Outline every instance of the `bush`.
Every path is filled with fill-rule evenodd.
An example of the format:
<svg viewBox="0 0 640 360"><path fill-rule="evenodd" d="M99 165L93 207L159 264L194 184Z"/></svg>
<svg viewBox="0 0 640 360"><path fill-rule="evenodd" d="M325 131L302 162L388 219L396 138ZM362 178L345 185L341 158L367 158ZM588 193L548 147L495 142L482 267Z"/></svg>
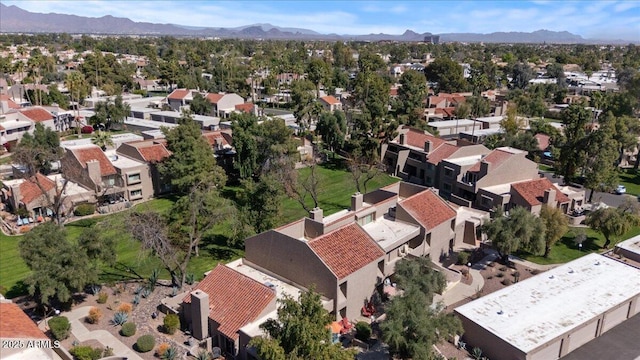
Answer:
<svg viewBox="0 0 640 360"><path fill-rule="evenodd" d="M113 317L111 321L115 326L120 325L122 325L127 322L128 318L128 314L123 312L116 312Z"/></svg>
<svg viewBox="0 0 640 360"><path fill-rule="evenodd" d="M458 258L457 263L460 265L466 265L469 261L470 257L470 253L462 251L460 252L458 252Z"/></svg>
<svg viewBox="0 0 640 360"><path fill-rule="evenodd" d="M371 328L369 324L363 321L360 321L355 325L356 333L355 337L360 340L364 342L368 341L371 336Z"/></svg>
<svg viewBox="0 0 640 360"><path fill-rule="evenodd" d="M84 134L89 134L93 133L94 130L92 126L86 125L88 126L83 126L81 129L81 133Z"/></svg>
<svg viewBox="0 0 640 360"><path fill-rule="evenodd" d="M90 346L74 346L69 352L78 360L99 360L102 356L103 350L100 348L93 348Z"/></svg>
<svg viewBox="0 0 640 360"><path fill-rule="evenodd" d="M500 272L496 274L496 277L500 278L504 277L504 273Z"/></svg>
<svg viewBox="0 0 640 360"><path fill-rule="evenodd" d="M163 360L174 360L178 359L179 354L178 349L172 346L173 347L168 348L165 352L161 358Z"/></svg>
<svg viewBox="0 0 640 360"><path fill-rule="evenodd" d="M119 333L123 336L128 337L135 335L136 331L136 327L135 323L131 322L127 322L122 325L122 327Z"/></svg>
<svg viewBox="0 0 640 360"><path fill-rule="evenodd" d="M135 345L136 345L137 352L138 351L143 353L151 351L155 346L155 340L153 336L151 335L143 335L138 338Z"/></svg>
<svg viewBox="0 0 640 360"><path fill-rule="evenodd" d="M174 314L168 314L164 319L163 323L165 332L168 334L173 335L180 327L180 321L178 315Z"/></svg>
<svg viewBox="0 0 640 360"><path fill-rule="evenodd" d="M133 310L133 306L129 303L121 303L116 311L121 312L129 314Z"/></svg>
<svg viewBox="0 0 640 360"><path fill-rule="evenodd" d="M85 216L94 214L96 209L94 204L80 204L75 208L74 213L75 216Z"/></svg>
<svg viewBox="0 0 640 360"><path fill-rule="evenodd" d="M501 283L506 286L511 285L511 280L510 280L506 278L502 280Z"/></svg>
<svg viewBox="0 0 640 360"><path fill-rule="evenodd" d="M163 342L164 343L159 344L157 348L156 349L156 354L158 357L162 357L165 353L170 347L171 346L167 343Z"/></svg>
<svg viewBox="0 0 640 360"><path fill-rule="evenodd" d="M68 338L71 328L68 318L63 316L57 316L52 318L48 321L49 327L53 336L55 340L63 340Z"/></svg>
<svg viewBox="0 0 640 360"><path fill-rule="evenodd" d="M103 304L107 302L108 298L108 294L104 291L101 291L98 295L98 297L97 301L99 304Z"/></svg>
<svg viewBox="0 0 640 360"><path fill-rule="evenodd" d="M102 313L100 309L96 307L92 307L89 312L89 314L86 319L87 322L91 324L97 324L102 317Z"/></svg>

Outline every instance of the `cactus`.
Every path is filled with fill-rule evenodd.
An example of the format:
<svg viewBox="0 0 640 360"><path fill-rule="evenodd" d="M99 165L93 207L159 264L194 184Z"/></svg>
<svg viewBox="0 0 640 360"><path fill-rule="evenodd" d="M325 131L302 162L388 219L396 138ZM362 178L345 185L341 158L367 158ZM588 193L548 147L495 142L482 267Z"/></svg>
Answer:
<svg viewBox="0 0 640 360"><path fill-rule="evenodd" d="M128 314L124 312L116 312L113 317L111 321L114 325L115 326L122 325L127 322L128 318Z"/></svg>

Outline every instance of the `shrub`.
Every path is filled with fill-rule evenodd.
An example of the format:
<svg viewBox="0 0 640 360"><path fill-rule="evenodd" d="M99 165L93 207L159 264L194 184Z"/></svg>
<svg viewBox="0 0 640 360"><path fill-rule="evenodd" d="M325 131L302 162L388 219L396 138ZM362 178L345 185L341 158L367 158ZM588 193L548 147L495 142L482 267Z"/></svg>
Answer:
<svg viewBox="0 0 640 360"><path fill-rule="evenodd" d="M480 360L482 357L482 351L480 348L476 347L475 346L472 350L471 354L474 360Z"/></svg>
<svg viewBox="0 0 640 360"><path fill-rule="evenodd" d="M117 311L129 314L133 310L133 306L129 303L123 303L119 305Z"/></svg>
<svg viewBox="0 0 640 360"><path fill-rule="evenodd" d="M504 273L500 272L501 273L497 273L496 276L496 277L500 278L504 277Z"/></svg>
<svg viewBox="0 0 640 360"><path fill-rule="evenodd" d="M92 307L89 312L88 317L87 315L86 321L91 324L95 324L99 322L103 315L100 309L96 307Z"/></svg>
<svg viewBox="0 0 640 360"><path fill-rule="evenodd" d="M511 280L510 280L506 278L502 280L501 283L506 286L510 285L511 284Z"/></svg>
<svg viewBox="0 0 640 360"><path fill-rule="evenodd" d="M122 325L127 322L128 318L128 314L123 312L116 312L113 317L111 321L114 325L114 326L121 325Z"/></svg>
<svg viewBox="0 0 640 360"><path fill-rule="evenodd" d="M180 325L180 321L178 315L174 314L168 314L164 319L163 323L165 332L168 334L172 335L173 334L179 329Z"/></svg>
<svg viewBox="0 0 640 360"><path fill-rule="evenodd" d="M175 360L177 359L179 355L178 351L175 347L171 346L173 347L168 348L162 356L161 359L164 360Z"/></svg>
<svg viewBox="0 0 640 360"><path fill-rule="evenodd" d="M520 272L517 271L512 274L514 278L514 282L518 282L520 278L521 275Z"/></svg>
<svg viewBox="0 0 640 360"><path fill-rule="evenodd" d="M99 360L102 356L103 350L100 348L93 348L90 346L74 346L69 352L73 355L75 359L80 360Z"/></svg>
<svg viewBox="0 0 640 360"><path fill-rule="evenodd" d="M194 284L195 280L195 274L191 273L188 273L186 276L185 280L188 285L190 285Z"/></svg>
<svg viewBox="0 0 640 360"><path fill-rule="evenodd" d="M135 335L136 331L136 327L135 323L131 322L127 322L122 325L122 327L119 333L123 336L128 337Z"/></svg>
<svg viewBox="0 0 640 360"><path fill-rule="evenodd" d="M138 338L136 342L136 347L137 351L144 353L153 350L153 349L155 345L155 340L153 336L151 335L143 335Z"/></svg>
<svg viewBox="0 0 640 360"><path fill-rule="evenodd" d="M140 303L140 295L135 295L132 301L132 303L135 307L136 306Z"/></svg>
<svg viewBox="0 0 640 360"><path fill-rule="evenodd" d="M101 287L101 286L97 284L92 284L94 285L89 286L89 293L93 295L96 295L100 293Z"/></svg>
<svg viewBox="0 0 640 360"><path fill-rule="evenodd" d="M66 339L69 335L71 328L68 318L63 316L57 316L52 318L48 321L49 327L53 336L57 340L62 340Z"/></svg>
<svg viewBox="0 0 640 360"><path fill-rule="evenodd" d="M360 321L355 325L356 333L355 337L360 340L365 342L368 341L371 335L371 328L369 324L363 321Z"/></svg>
<svg viewBox="0 0 640 360"><path fill-rule="evenodd" d="M457 263L461 265L465 265L469 262L470 256L471 255L467 252L460 251L462 252L458 252L458 258Z"/></svg>
<svg viewBox="0 0 640 360"><path fill-rule="evenodd" d="M86 125L88 126L83 126L81 129L81 133L84 134L89 134L93 133L94 130L92 126Z"/></svg>
<svg viewBox="0 0 640 360"><path fill-rule="evenodd" d="M91 215L95 213L95 205L91 204L80 204L75 208L74 213L75 216L82 216Z"/></svg>
<svg viewBox="0 0 640 360"><path fill-rule="evenodd" d="M149 284L148 286L151 291L153 291L154 290L157 283L160 273L159 269L155 268L157 269L153 269L153 270L149 277Z"/></svg>
<svg viewBox="0 0 640 360"><path fill-rule="evenodd" d="M162 357L165 353L170 347L171 346L167 343L163 342L164 343L159 344L157 348L156 349L156 354L158 357Z"/></svg>

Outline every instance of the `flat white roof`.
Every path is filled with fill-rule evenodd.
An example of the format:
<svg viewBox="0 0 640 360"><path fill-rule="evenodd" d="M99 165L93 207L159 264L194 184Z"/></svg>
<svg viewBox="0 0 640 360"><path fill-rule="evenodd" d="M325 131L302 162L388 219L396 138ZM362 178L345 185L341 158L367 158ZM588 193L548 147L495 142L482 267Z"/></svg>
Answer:
<svg viewBox="0 0 640 360"><path fill-rule="evenodd" d="M124 169L138 167L145 164L134 160L117 154L115 149L105 151L105 154L114 167L121 169Z"/></svg>
<svg viewBox="0 0 640 360"><path fill-rule="evenodd" d="M518 182L513 182L515 183L510 183L500 184L492 186L483 187L479 188L481 189L494 194L501 195L505 194L510 193L511 185Z"/></svg>
<svg viewBox="0 0 640 360"><path fill-rule="evenodd" d="M160 111L160 110L156 108L142 107L131 107L131 112L151 113L155 113Z"/></svg>
<svg viewBox="0 0 640 360"><path fill-rule="evenodd" d="M34 123L30 121L24 120L6 120L8 121L0 122L0 125L6 129L4 130L10 130L32 126Z"/></svg>
<svg viewBox="0 0 640 360"><path fill-rule="evenodd" d="M506 117L502 116L491 116L489 117L480 117L476 118L476 121L484 122L489 123L499 123Z"/></svg>
<svg viewBox="0 0 640 360"><path fill-rule="evenodd" d="M479 122L467 119L458 119L460 120L456 120L436 121L430 122L426 125L433 127L438 128L452 127L459 126L465 126L472 125L476 124L476 126L480 126L483 125Z"/></svg>
<svg viewBox="0 0 640 360"><path fill-rule="evenodd" d="M640 255L640 235L636 236L621 242L616 245L616 247L635 253Z"/></svg>
<svg viewBox="0 0 640 360"><path fill-rule="evenodd" d="M482 155L470 155L472 156L467 156L458 158L446 159L446 161L455 164L462 166L468 165L472 165L481 160L482 159Z"/></svg>
<svg viewBox="0 0 640 360"><path fill-rule="evenodd" d="M330 223L341 218L342 217L346 215L351 211L347 209L344 209L330 215L324 216L322 220L324 221L321 221L325 224Z"/></svg>
<svg viewBox="0 0 640 360"><path fill-rule="evenodd" d="M500 128L491 128L487 129L480 129L473 131L461 131L460 134L463 134L471 136L482 136L496 134L502 133L504 131Z"/></svg>
<svg viewBox="0 0 640 360"><path fill-rule="evenodd" d="M640 293L640 270L597 254L590 254L563 265L485 296L455 309L457 313L476 323L522 351L527 353L566 333Z"/></svg>
<svg viewBox="0 0 640 360"><path fill-rule="evenodd" d="M85 138L70 140L61 141L59 146L66 149L69 148L81 147L93 144L90 135L87 135L90 137Z"/></svg>
<svg viewBox="0 0 640 360"><path fill-rule="evenodd" d="M152 120L140 119L131 117L127 117L124 122L125 125L130 125L144 127L152 129L159 129L163 127L173 128L178 126L178 124L161 122Z"/></svg>
<svg viewBox="0 0 640 360"><path fill-rule="evenodd" d="M416 236L420 233L420 227L405 222L397 221L385 215L385 216L363 226L363 228L378 244L382 248L386 251L391 250L408 240Z"/></svg>

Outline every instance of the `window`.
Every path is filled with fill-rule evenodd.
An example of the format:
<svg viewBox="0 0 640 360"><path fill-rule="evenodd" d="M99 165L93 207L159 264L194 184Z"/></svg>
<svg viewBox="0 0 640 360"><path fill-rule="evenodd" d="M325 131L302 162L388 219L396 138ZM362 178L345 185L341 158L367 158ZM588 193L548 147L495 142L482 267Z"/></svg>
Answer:
<svg viewBox="0 0 640 360"><path fill-rule="evenodd" d="M108 186L114 186L115 184L115 178L113 177L109 177L106 182Z"/></svg>
<svg viewBox="0 0 640 360"><path fill-rule="evenodd" d="M142 190L140 189L136 190L132 190L130 193L130 197L133 198L142 197Z"/></svg>
<svg viewBox="0 0 640 360"><path fill-rule="evenodd" d="M128 183L130 184L140 182L141 178L140 172L136 174L132 174L128 175Z"/></svg>
<svg viewBox="0 0 640 360"><path fill-rule="evenodd" d="M482 206L489 207L492 205L492 199L488 197L483 195L481 198L481 202Z"/></svg>
<svg viewBox="0 0 640 360"><path fill-rule="evenodd" d="M362 226L363 226L373 221L374 217L374 213L371 213L359 219L358 223Z"/></svg>
<svg viewBox="0 0 640 360"><path fill-rule="evenodd" d="M453 176L453 169L448 167L445 167L444 173L445 177L450 178L454 177Z"/></svg>

